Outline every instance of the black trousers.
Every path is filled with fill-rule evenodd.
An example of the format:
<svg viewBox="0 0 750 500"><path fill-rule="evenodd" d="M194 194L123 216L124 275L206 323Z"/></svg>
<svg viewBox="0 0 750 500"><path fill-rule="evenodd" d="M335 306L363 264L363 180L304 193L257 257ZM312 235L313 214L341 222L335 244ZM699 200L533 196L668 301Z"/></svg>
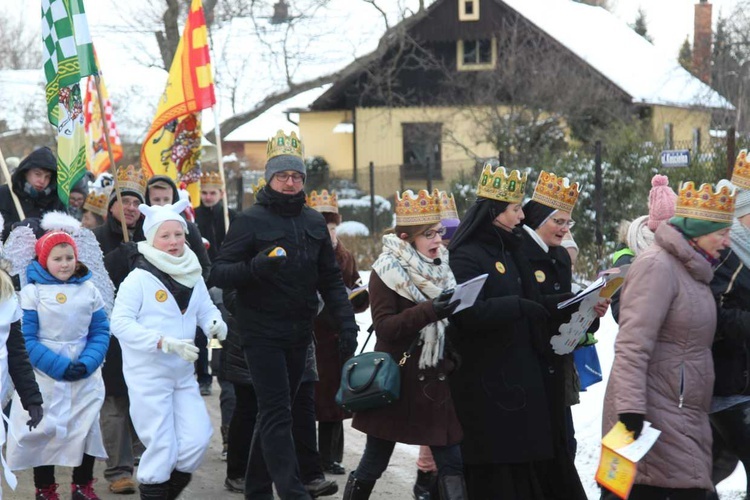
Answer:
<svg viewBox="0 0 750 500"><path fill-rule="evenodd" d="M336 462L341 464L343 460L344 436L343 421L336 422L318 422L318 439L320 459L323 465L330 464Z"/></svg>
<svg viewBox="0 0 750 500"><path fill-rule="evenodd" d="M252 500L273 500L271 484L275 485L277 491L282 500L293 499L311 499L301 481L292 432L292 421L291 406L299 387L307 355L307 346L289 348L261 345L254 345L243 348L253 382L258 404L258 415L252 441L246 476L245 497Z"/></svg>
<svg viewBox="0 0 750 500"><path fill-rule="evenodd" d="M81 464L73 469L72 480L72 484L84 485L90 482L93 478L93 472L95 460L94 457L84 453ZM47 466L33 467L34 486L39 489L47 488L51 485L56 483L55 474L55 467L51 465Z"/></svg>
<svg viewBox="0 0 750 500"><path fill-rule="evenodd" d="M212 376L210 372L207 346L208 344L208 340L205 334L199 329L197 328L195 338L195 346L199 348L198 358L195 363L196 374L199 385L210 385L212 382Z"/></svg>
<svg viewBox="0 0 750 500"><path fill-rule="evenodd" d="M714 439L713 444L713 462L712 479L715 485L733 473L739 459L742 463L746 472L750 472L750 400L710 415L710 420ZM750 475L746 486L746 495L750 495ZM708 498L719 498L714 494Z"/></svg>
<svg viewBox="0 0 750 500"><path fill-rule="evenodd" d="M229 424L227 458L227 477L231 479L240 479L245 477L253 434L256 424L258 406L253 385L234 383L234 390L236 401L236 405Z"/></svg>
<svg viewBox="0 0 750 500"><path fill-rule="evenodd" d="M301 383L292 406L293 430L293 437L302 480L303 484L307 484L317 479L324 479L324 475L318 450L316 427L315 402L314 390L316 382L310 381Z"/></svg>

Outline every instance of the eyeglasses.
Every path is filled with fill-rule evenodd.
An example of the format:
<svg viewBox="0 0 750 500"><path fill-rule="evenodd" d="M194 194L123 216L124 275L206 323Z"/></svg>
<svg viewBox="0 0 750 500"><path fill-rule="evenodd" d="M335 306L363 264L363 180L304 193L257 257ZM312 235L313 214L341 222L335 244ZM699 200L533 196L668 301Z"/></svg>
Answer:
<svg viewBox="0 0 750 500"><path fill-rule="evenodd" d="M426 239L430 240L434 239L436 235L440 235L441 237L445 236L447 230L445 227L441 227L438 229L429 229L420 234L426 238Z"/></svg>
<svg viewBox="0 0 750 500"><path fill-rule="evenodd" d="M287 182L290 177L294 183L301 183L304 179L304 175L299 173L294 173L290 174L285 172L281 172L275 174L276 179L283 183Z"/></svg>
<svg viewBox="0 0 750 500"><path fill-rule="evenodd" d="M572 228L575 224L575 221L571 219L568 220L556 218L552 218L551 221L556 225L559 227L567 227L568 229Z"/></svg>

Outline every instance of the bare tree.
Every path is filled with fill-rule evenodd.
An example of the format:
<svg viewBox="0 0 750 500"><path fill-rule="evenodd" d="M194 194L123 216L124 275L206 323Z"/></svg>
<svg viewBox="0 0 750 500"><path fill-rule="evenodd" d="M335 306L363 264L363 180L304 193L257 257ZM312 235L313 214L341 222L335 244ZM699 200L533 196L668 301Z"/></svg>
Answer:
<svg viewBox="0 0 750 500"><path fill-rule="evenodd" d="M21 15L13 16L10 11L0 12L0 45L3 49L0 53L0 69L27 69L38 68L42 66L41 43L39 30L30 29L27 22L23 19Z"/></svg>

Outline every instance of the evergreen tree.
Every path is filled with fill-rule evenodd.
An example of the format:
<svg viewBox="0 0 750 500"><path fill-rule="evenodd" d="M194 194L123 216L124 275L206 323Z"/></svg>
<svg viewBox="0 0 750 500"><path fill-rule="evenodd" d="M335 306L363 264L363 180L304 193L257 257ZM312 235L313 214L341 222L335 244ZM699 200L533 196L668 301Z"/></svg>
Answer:
<svg viewBox="0 0 750 500"><path fill-rule="evenodd" d="M653 40L648 33L646 17L644 10L639 7L637 16L634 23L630 26L634 31L653 44Z"/></svg>
<svg viewBox="0 0 750 500"><path fill-rule="evenodd" d="M678 57L678 61L680 65L688 71L692 73L692 47L687 36L680 49Z"/></svg>

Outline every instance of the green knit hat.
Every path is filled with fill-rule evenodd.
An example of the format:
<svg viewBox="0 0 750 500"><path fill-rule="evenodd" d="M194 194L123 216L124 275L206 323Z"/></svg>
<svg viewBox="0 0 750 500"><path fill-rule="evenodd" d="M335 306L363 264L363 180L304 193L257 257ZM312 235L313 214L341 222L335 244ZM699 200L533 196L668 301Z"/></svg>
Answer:
<svg viewBox="0 0 750 500"><path fill-rule="evenodd" d="M683 234L690 238L695 238L733 226L731 222L719 222L687 217L676 216L669 220L670 224L677 227Z"/></svg>

